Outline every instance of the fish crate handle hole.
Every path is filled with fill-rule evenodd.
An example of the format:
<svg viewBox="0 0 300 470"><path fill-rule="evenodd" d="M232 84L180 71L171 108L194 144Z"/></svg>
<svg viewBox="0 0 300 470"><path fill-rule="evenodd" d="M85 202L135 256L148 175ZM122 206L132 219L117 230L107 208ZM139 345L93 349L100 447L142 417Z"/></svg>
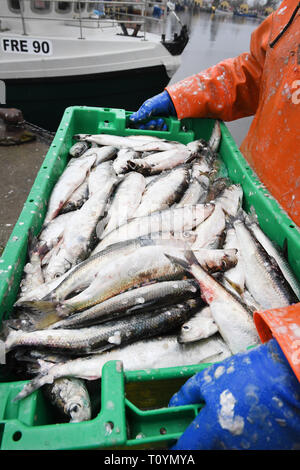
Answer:
<svg viewBox="0 0 300 470"><path fill-rule="evenodd" d="M12 438L15 442L19 441L22 437L22 433L19 431L15 431L12 437Z"/></svg>

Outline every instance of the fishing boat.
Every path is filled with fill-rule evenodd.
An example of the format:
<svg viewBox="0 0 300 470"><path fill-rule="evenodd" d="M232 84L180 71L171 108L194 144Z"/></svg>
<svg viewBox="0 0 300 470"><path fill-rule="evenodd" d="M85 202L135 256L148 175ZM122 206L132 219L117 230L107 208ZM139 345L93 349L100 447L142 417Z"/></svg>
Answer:
<svg viewBox="0 0 300 470"><path fill-rule="evenodd" d="M234 16L238 16L252 18L257 18L258 14L257 11L249 9L249 5L246 3L242 3L244 4L239 5L239 7L234 9L234 13L233 11Z"/></svg>
<svg viewBox="0 0 300 470"><path fill-rule="evenodd" d="M233 13L234 16L239 16L251 18L257 18L258 16L257 12L244 12L236 10Z"/></svg>
<svg viewBox="0 0 300 470"><path fill-rule="evenodd" d="M232 15L232 11L230 7L230 4L226 1L222 1L218 6L217 8L214 8L214 13L217 15L229 16Z"/></svg>
<svg viewBox="0 0 300 470"><path fill-rule="evenodd" d="M133 9L138 3L131 1L106 1L94 2L87 0L81 2L49 0L2 0L0 12L0 78L6 85L6 107L16 107L22 110L25 119L49 130L56 130L66 107L76 105L96 106L136 110L146 98L162 91L180 65L180 55L188 41L187 27L182 27L180 33L171 38L166 38L164 27L166 18L166 13L162 19L161 34L146 32L146 8L149 4L139 2L142 14L137 17Z"/></svg>

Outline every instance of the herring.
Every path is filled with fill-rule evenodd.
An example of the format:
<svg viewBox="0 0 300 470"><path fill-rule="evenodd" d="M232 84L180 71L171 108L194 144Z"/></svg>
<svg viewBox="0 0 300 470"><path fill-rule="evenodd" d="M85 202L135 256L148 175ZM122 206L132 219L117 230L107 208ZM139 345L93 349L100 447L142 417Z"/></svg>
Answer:
<svg viewBox="0 0 300 470"><path fill-rule="evenodd" d="M218 195L215 201L217 203L221 206L224 212L230 216L236 217L238 212L241 207L243 195L243 191L241 185L235 184L224 189L221 194Z"/></svg>
<svg viewBox="0 0 300 470"><path fill-rule="evenodd" d="M87 387L82 379L64 377L56 379L52 384L47 384L45 387L45 392L50 401L60 412L64 416L68 418L70 423L76 423L91 420L91 403Z"/></svg>
<svg viewBox="0 0 300 470"><path fill-rule="evenodd" d="M199 177L192 177L187 189L180 200L176 205L176 207L181 207L185 205L191 205L199 203L203 203L206 198L207 192L209 185L209 180L207 176L203 175L199 175Z"/></svg>
<svg viewBox="0 0 300 470"><path fill-rule="evenodd" d="M95 380L101 378L102 372L102 368L106 362L116 360L118 369L123 366L125 371L157 368L186 366L206 362L213 357L220 360L231 355L223 341L216 337L205 339L194 343L183 345L178 343L176 335L169 335L161 337L153 338L136 342L127 346L91 356L78 358L61 364L56 364L45 373L39 375L25 385L12 401L16 402L28 396L36 390L46 384L51 384L55 380L61 377L75 377L87 380Z"/></svg>
<svg viewBox="0 0 300 470"><path fill-rule="evenodd" d="M138 171L147 176L157 174L163 171L172 169L179 165L187 163L193 160L196 156L196 154L190 151L186 146L181 146L183 147L172 148L168 150L151 154L141 159L133 160L128 160L128 166L131 170Z"/></svg>
<svg viewBox="0 0 300 470"><path fill-rule="evenodd" d="M77 142L70 148L69 153L70 155L75 158L82 156L89 148L89 144L86 142Z"/></svg>
<svg viewBox="0 0 300 470"><path fill-rule="evenodd" d="M89 286L85 290L71 298L63 300L58 307L58 310L83 310L104 301L133 287L155 281L177 279L183 278L184 271L181 267L175 266L164 256L165 252L178 256L182 253L187 244L179 240L158 240L158 243L150 239L144 244L133 252L119 258L115 257L113 264L108 259L102 266L101 275L96 276ZM212 272L223 270L236 263L236 254L231 252L229 254L222 251L221 255L214 253L219 250L213 250L212 254L207 252L203 254L200 251L196 253L197 258L204 268Z"/></svg>
<svg viewBox="0 0 300 470"><path fill-rule="evenodd" d="M84 155L86 157L91 155L95 155L96 157L95 161L94 166L98 166L101 163L114 159L117 153L117 149L115 147L111 146L105 146L100 148L98 147L92 147L85 152Z"/></svg>
<svg viewBox="0 0 300 470"><path fill-rule="evenodd" d="M249 228L258 241L263 247L265 249L269 256L274 258L278 265L282 273L289 284L293 290L299 301L300 299L300 286L298 281L289 265L287 261L281 252L271 241L264 233L261 229L256 221L252 217L247 216L246 223Z"/></svg>
<svg viewBox="0 0 300 470"><path fill-rule="evenodd" d="M198 311L186 322L182 325L178 339L179 343L187 343L197 341L201 339L207 338L213 335L218 332L218 328L213 318L209 307L203 307Z"/></svg>
<svg viewBox="0 0 300 470"><path fill-rule="evenodd" d="M60 209L60 214L64 214L78 209L85 203L88 198L89 194L88 182L88 178L86 177L85 179L77 189L73 192L69 198L64 204L61 210ZM52 220L52 222L56 220L57 216L56 218Z"/></svg>
<svg viewBox="0 0 300 470"><path fill-rule="evenodd" d="M132 159L136 159L140 158L140 153L127 148L123 148L118 151L116 159L113 162L113 167L117 175L126 173L128 166L128 161Z"/></svg>
<svg viewBox="0 0 300 470"><path fill-rule="evenodd" d="M193 233L197 236L192 246L192 250L195 250L203 248L210 248L213 246L214 248L219 245L219 238L223 233L225 229L226 224L225 215L220 205L215 203L215 208L211 215L202 222L196 226Z"/></svg>
<svg viewBox="0 0 300 470"><path fill-rule="evenodd" d="M133 312L144 311L148 309L158 308L158 306L164 306L178 301L182 301L190 297L195 297L200 289L194 280L178 280L176 281L162 281L126 291L94 306L81 312L76 313L62 320L57 322L52 325L52 329L63 328L76 328L83 326L91 325L117 319L132 314Z"/></svg>
<svg viewBox="0 0 300 470"><path fill-rule="evenodd" d="M167 238L167 234L179 233L191 230L209 216L214 211L214 205L210 204L206 205L202 204L198 204L198 205L167 209L141 217L133 219L127 223L122 225L108 234L97 246L97 252L114 243L131 239L153 233L166 233L165 238Z"/></svg>
<svg viewBox="0 0 300 470"><path fill-rule="evenodd" d="M71 159L61 176L58 180L52 191L49 201L46 216L44 222L45 227L53 218L57 216L59 212L76 188L78 188L84 180L88 172L94 163L96 156L92 155L88 157L81 156L81 157L75 159Z"/></svg>
<svg viewBox="0 0 300 470"><path fill-rule="evenodd" d="M191 251L186 251L185 256L186 260L178 259L174 258L167 254L166 255L172 262L183 267L191 273L197 280L200 286L202 300L203 299L210 307L212 315L224 340L227 344L233 354L245 351L248 347L260 343L259 339L252 317L252 313L238 298L231 294L215 279L200 266L195 257Z"/></svg>
<svg viewBox="0 0 300 470"><path fill-rule="evenodd" d="M179 166L172 171L162 174L148 185L141 199L140 205L134 213L134 217L139 217L146 216L154 212L165 209L169 207L180 198L183 192L186 188L188 184L188 168L185 166Z"/></svg>
<svg viewBox="0 0 300 470"><path fill-rule="evenodd" d="M106 161L99 164L93 169L91 171L88 177L88 190L90 197L94 195L97 191L102 189L108 180L109 181L117 182L117 177L115 172L111 161Z"/></svg>
<svg viewBox="0 0 300 470"><path fill-rule="evenodd" d="M114 195L108 210L108 221L104 231L100 234L103 239L109 233L125 223L133 217L141 202L146 185L144 176L136 172L129 172L120 183Z"/></svg>
<svg viewBox="0 0 300 470"><path fill-rule="evenodd" d="M245 268L245 282L248 289L255 301L265 309L279 308L287 306L297 302L298 300L295 294L283 275L274 258L270 258L267 252L241 220L237 219L233 224L238 240L241 255Z"/></svg>

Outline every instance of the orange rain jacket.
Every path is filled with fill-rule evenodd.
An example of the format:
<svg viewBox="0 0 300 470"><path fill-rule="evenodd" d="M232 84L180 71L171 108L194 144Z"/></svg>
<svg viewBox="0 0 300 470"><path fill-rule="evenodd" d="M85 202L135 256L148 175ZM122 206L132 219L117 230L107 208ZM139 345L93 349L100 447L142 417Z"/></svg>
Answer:
<svg viewBox="0 0 300 470"><path fill-rule="evenodd" d="M284 0L276 12L265 19L251 36L250 53L244 53L235 58L229 58L210 68L166 88L171 97L179 119L190 117L218 118L225 121L229 121L248 116L255 115L248 134L241 146L241 151L261 180L298 226L300 226L300 7L299 0ZM294 16L289 23L294 12Z"/></svg>
<svg viewBox="0 0 300 470"><path fill-rule="evenodd" d="M255 115L248 133L241 146L241 151L261 180L298 226L300 226L300 6L299 0L284 0L276 11L264 20L251 36L250 53L244 53L235 58L230 58L200 73L187 78L166 88L173 102L179 119L190 117L205 117L229 121L248 116ZM300 382L300 303L281 309L276 309L263 312L255 312L254 321L262 342L269 340L273 335L279 343L297 377Z"/></svg>

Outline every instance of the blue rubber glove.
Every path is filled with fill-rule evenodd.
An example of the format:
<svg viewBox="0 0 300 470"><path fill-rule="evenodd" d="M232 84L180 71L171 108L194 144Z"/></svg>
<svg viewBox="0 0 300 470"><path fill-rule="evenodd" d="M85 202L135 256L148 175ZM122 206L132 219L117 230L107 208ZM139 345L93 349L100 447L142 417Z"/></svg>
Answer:
<svg viewBox="0 0 300 470"><path fill-rule="evenodd" d="M171 115L176 116L176 112L174 106L170 97L167 91L163 91L163 92L145 101L142 105L137 112L133 113L129 118L132 123L137 123L148 119L152 116L161 116L159 115L167 116ZM148 129L167 130L167 127L163 119L159 119L157 120L152 120L147 123L139 128Z"/></svg>
<svg viewBox="0 0 300 470"><path fill-rule="evenodd" d="M300 383L289 365L276 340L272 339L268 342L252 349L246 353L238 354L205 369L188 380L176 394L171 398L169 406L177 406L205 402L204 406L195 419L188 427L172 449L177 450L219 450L223 449L256 450L285 450L300 449Z"/></svg>

